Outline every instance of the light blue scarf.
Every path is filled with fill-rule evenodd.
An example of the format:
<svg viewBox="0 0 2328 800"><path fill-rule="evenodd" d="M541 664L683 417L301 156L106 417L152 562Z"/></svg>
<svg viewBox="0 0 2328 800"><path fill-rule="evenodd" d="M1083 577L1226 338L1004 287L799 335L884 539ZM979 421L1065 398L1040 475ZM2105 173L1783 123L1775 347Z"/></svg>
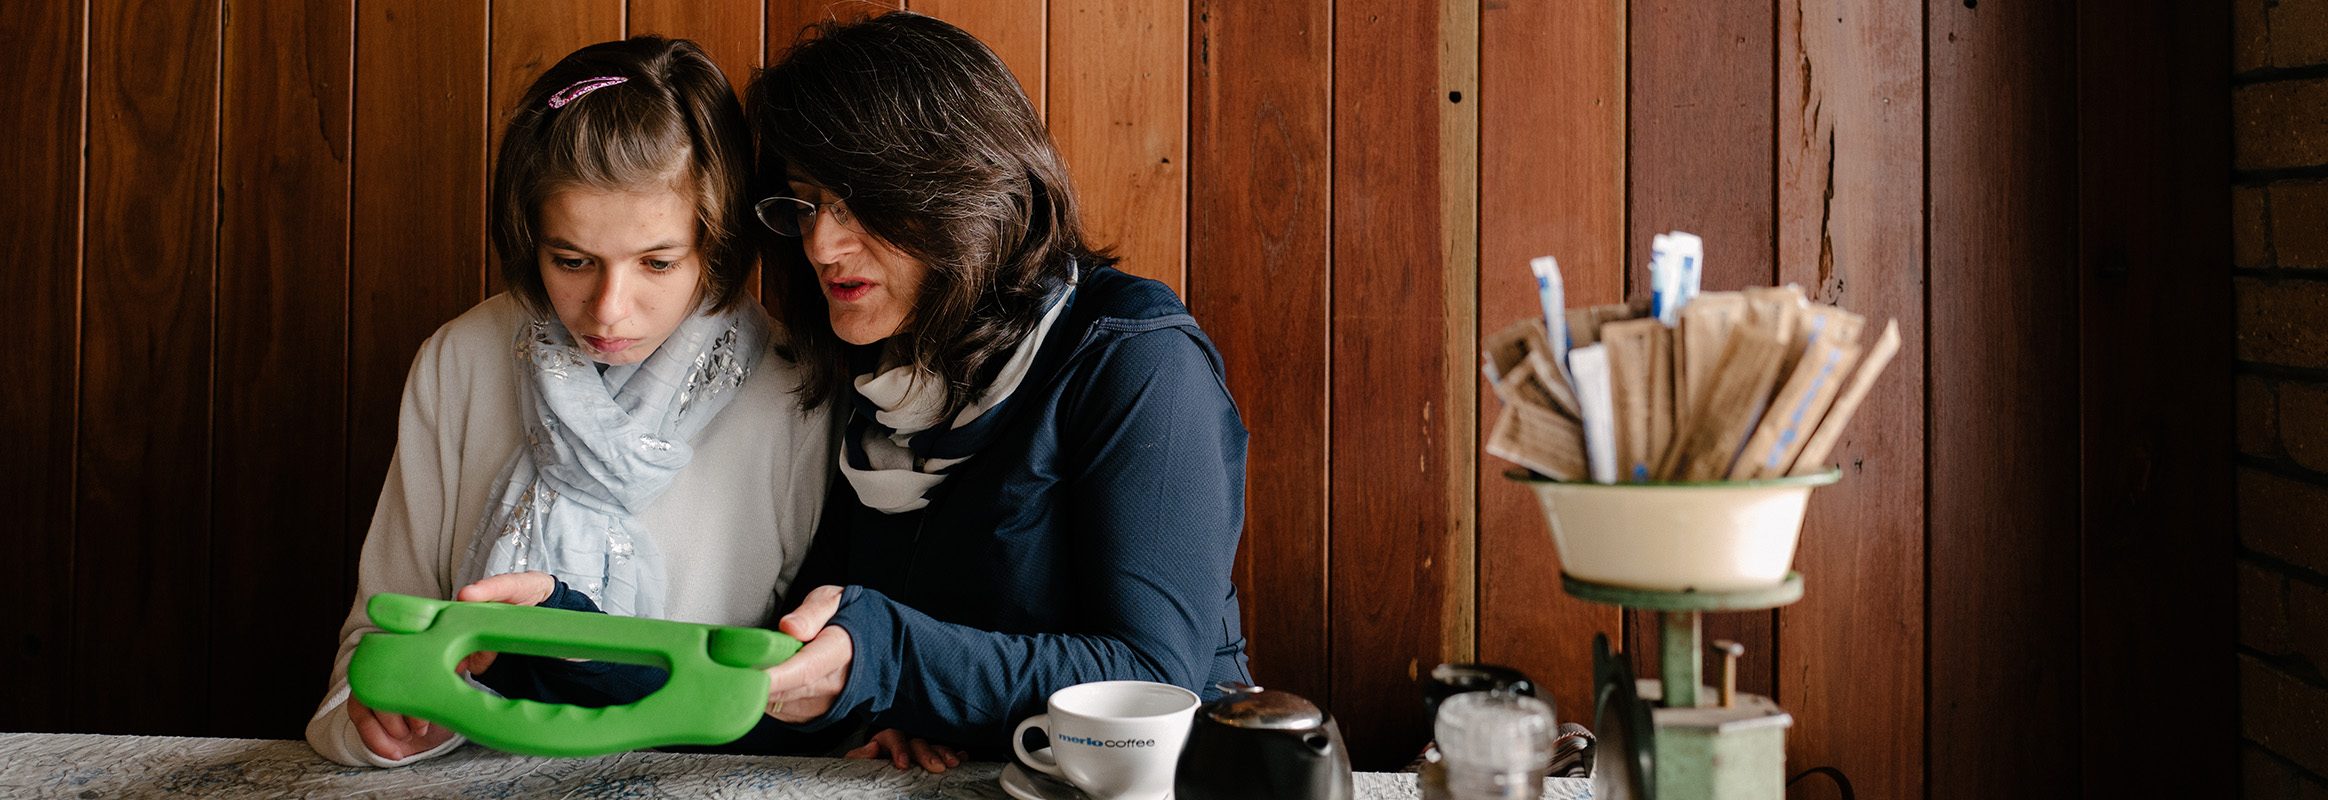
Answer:
<svg viewBox="0 0 2328 800"><path fill-rule="evenodd" d="M692 441L733 397L770 346L768 323L749 307L724 315L693 314L641 364L607 367L602 374L556 318L536 318L520 326L513 349L521 370L520 406L527 440L499 479L499 497L473 540L462 571L464 585L491 575L524 571L546 571L593 598L607 613L662 618L668 581L661 549L636 519L692 460Z"/></svg>

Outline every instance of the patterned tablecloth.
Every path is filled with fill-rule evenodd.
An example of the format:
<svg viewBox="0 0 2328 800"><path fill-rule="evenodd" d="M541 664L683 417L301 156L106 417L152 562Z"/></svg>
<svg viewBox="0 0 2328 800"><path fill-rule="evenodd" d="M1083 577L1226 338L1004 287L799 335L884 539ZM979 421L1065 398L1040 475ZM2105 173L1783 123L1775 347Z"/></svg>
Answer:
<svg viewBox="0 0 2328 800"><path fill-rule="evenodd" d="M515 756L472 745L445 757L394 771L344 767L321 759L300 741L18 733L0 735L0 796L56 798L243 797L661 798L1008 798L997 782L1002 763L970 763L941 775L892 768L887 762L810 758L634 753L586 759L557 759ZM1362 773L1356 776L1357 795L1364 800L1419 797L1412 774ZM1547 800L1585 800L1589 794L1586 780L1547 779Z"/></svg>

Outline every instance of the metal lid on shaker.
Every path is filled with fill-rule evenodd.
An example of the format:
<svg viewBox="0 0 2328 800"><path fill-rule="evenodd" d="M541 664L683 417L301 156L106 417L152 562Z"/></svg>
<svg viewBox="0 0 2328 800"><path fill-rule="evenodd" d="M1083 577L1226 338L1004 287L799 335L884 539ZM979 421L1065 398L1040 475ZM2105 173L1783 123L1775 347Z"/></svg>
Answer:
<svg viewBox="0 0 2328 800"><path fill-rule="evenodd" d="M1206 704L1200 711L1212 720L1238 728L1277 730L1299 730L1318 727L1324 723L1325 715L1315 704L1291 692L1266 690L1258 686L1222 684L1223 696Z"/></svg>

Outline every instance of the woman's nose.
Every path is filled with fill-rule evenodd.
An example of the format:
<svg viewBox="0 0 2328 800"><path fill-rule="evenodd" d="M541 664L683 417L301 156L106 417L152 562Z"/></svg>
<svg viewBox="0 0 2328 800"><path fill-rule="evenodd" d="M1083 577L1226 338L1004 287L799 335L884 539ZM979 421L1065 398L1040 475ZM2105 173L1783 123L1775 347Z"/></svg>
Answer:
<svg viewBox="0 0 2328 800"><path fill-rule="evenodd" d="M833 219L831 213L821 213L815 216L813 226L803 234L803 243L807 257L815 264L831 264L856 251L862 246L859 234L848 226Z"/></svg>
<svg viewBox="0 0 2328 800"><path fill-rule="evenodd" d="M631 283L621 269L607 269L601 271L590 306L591 315L596 322L610 326L627 318L630 308Z"/></svg>

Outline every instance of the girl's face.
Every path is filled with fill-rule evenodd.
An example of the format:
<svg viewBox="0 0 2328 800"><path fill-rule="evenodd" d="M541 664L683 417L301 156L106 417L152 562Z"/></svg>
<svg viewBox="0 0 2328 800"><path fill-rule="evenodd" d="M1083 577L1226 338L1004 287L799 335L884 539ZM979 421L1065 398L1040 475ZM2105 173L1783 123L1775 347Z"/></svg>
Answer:
<svg viewBox="0 0 2328 800"><path fill-rule="evenodd" d="M855 345L871 344L898 334L909 322L929 268L887 242L865 233L833 192L794 176L787 182L791 196L818 206L814 227L803 232L802 243L827 303L832 328L841 339Z"/></svg>
<svg viewBox="0 0 2328 800"><path fill-rule="evenodd" d="M546 292L557 315L587 356L607 365L636 364L651 355L697 307L706 271L695 250L696 214L691 201L676 190L614 191L575 188L554 192L540 207L539 269Z"/></svg>

